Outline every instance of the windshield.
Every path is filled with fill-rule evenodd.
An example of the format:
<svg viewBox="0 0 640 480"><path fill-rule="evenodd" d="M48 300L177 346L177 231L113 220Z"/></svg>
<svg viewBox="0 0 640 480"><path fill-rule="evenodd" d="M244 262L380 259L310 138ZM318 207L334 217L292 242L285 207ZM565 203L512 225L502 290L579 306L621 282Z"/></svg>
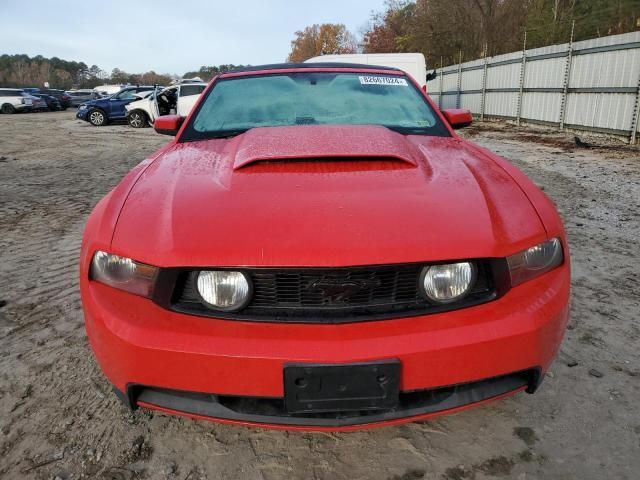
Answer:
<svg viewBox="0 0 640 480"><path fill-rule="evenodd" d="M128 90L123 90L113 96L113 98L121 100L126 100L133 99L135 94L136 93L134 89L126 89Z"/></svg>
<svg viewBox="0 0 640 480"><path fill-rule="evenodd" d="M351 125L381 125L405 134L416 134L449 136L448 131L425 100L419 90L405 76L361 73L306 72L296 73L252 76L222 79L216 83L194 115L180 140L190 140L231 136L255 127L340 124Z"/></svg>

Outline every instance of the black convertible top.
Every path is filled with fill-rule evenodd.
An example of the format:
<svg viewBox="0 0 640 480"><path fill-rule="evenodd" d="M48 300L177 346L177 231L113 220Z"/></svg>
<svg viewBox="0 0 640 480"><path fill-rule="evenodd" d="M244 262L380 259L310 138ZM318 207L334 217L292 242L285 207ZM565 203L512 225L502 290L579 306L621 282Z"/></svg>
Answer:
<svg viewBox="0 0 640 480"><path fill-rule="evenodd" d="M388 70L401 72L402 70L398 68L392 67L372 65L352 63L330 62L319 62L317 63L284 63L260 65L256 66L251 66L234 69L223 73L249 72L263 70L273 70L299 68L343 68L367 70Z"/></svg>

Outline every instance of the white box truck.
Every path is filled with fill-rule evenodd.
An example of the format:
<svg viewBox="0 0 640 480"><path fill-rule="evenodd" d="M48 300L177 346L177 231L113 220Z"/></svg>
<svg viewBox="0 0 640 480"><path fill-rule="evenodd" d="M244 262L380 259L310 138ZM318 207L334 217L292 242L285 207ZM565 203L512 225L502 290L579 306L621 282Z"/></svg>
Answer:
<svg viewBox="0 0 640 480"><path fill-rule="evenodd" d="M421 88L426 91L426 82L431 79L427 74L425 56L421 53L372 53L370 54L331 54L313 57L304 62L308 63L331 62L364 64L398 68L404 71L414 78Z"/></svg>

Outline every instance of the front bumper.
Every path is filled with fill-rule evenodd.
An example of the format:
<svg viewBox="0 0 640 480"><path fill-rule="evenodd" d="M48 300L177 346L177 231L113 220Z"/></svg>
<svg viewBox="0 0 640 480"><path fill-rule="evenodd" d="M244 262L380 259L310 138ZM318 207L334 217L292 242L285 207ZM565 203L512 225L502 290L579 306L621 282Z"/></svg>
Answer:
<svg viewBox="0 0 640 480"><path fill-rule="evenodd" d="M84 109L78 109L76 113L76 118L79 119L86 121L87 121L87 117L90 109L88 108Z"/></svg>
<svg viewBox="0 0 640 480"><path fill-rule="evenodd" d="M417 317L335 325L257 323L196 317L168 311L147 300L82 278L81 289L87 332L101 367L122 398L133 406L138 405L171 412L235 423L266 425L278 428L349 429L421 419L501 397L525 389L533 392L557 353L567 321L569 298L569 267L566 265L513 289L496 301L460 310ZM400 388L407 408L367 415L338 415L322 419L288 415L276 408L284 395L283 368L286 363L351 363L398 358L401 363ZM271 400L277 402L265 410L255 404L268 405Z"/></svg>

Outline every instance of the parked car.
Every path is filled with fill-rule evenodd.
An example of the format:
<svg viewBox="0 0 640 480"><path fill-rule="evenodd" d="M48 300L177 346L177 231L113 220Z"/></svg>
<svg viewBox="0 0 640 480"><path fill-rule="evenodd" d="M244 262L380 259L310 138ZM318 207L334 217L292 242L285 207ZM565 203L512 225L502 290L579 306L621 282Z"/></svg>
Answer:
<svg viewBox="0 0 640 480"><path fill-rule="evenodd" d="M80 105L76 114L76 118L86 121L95 126L101 126L105 125L111 121L126 120L126 113L125 106L136 99L135 94L139 92L154 90L154 86L136 86L134 87L127 87L121 90L117 93L111 96L85 102Z"/></svg>
<svg viewBox="0 0 640 480"><path fill-rule="evenodd" d="M47 100L41 97L40 88L34 87L26 87L22 89L32 100L32 111L38 111L49 110L49 108Z"/></svg>
<svg viewBox="0 0 640 480"><path fill-rule="evenodd" d="M10 114L18 112L31 111L32 107L32 99L22 89L6 88L0 88L0 112L6 114Z"/></svg>
<svg viewBox="0 0 640 480"><path fill-rule="evenodd" d="M152 124L158 116L173 113L183 116L187 116L195 104L206 87L206 83L201 82L195 83L182 83L168 87L164 89L159 89L143 99L134 101L125 107L127 111L127 120L130 126L137 128L145 127Z"/></svg>
<svg viewBox="0 0 640 480"><path fill-rule="evenodd" d="M471 124L469 110L439 110L414 79L396 68L315 63L273 65L236 70L216 76L188 118L177 115L157 117L155 131L177 137L131 171L94 209L85 228L81 249L80 288L88 337L102 370L126 405L233 423L307 429L350 429L419 420L538 388L558 352L568 319L570 283L569 253L565 231L554 205L537 186L507 160L456 135L454 130Z"/></svg>
<svg viewBox="0 0 640 480"><path fill-rule="evenodd" d="M32 93L33 96L38 97L42 99L46 102L47 109L51 111L57 111L61 110L61 105L58 99L50 95L40 93L36 92L37 93Z"/></svg>
<svg viewBox="0 0 640 480"><path fill-rule="evenodd" d="M48 106L45 100L46 99L41 98L38 96L31 94L25 92L25 96L27 96L32 102L32 111L46 111L48 110Z"/></svg>
<svg viewBox="0 0 640 480"><path fill-rule="evenodd" d="M64 90L56 89L44 88L39 89L39 93L50 95L54 97L59 101L61 106L61 110L65 110L71 106L71 98Z"/></svg>
<svg viewBox="0 0 640 480"><path fill-rule="evenodd" d="M102 95L92 89L82 89L80 90L71 90L66 92L71 98L71 106L77 107L81 104L91 100L102 98Z"/></svg>

